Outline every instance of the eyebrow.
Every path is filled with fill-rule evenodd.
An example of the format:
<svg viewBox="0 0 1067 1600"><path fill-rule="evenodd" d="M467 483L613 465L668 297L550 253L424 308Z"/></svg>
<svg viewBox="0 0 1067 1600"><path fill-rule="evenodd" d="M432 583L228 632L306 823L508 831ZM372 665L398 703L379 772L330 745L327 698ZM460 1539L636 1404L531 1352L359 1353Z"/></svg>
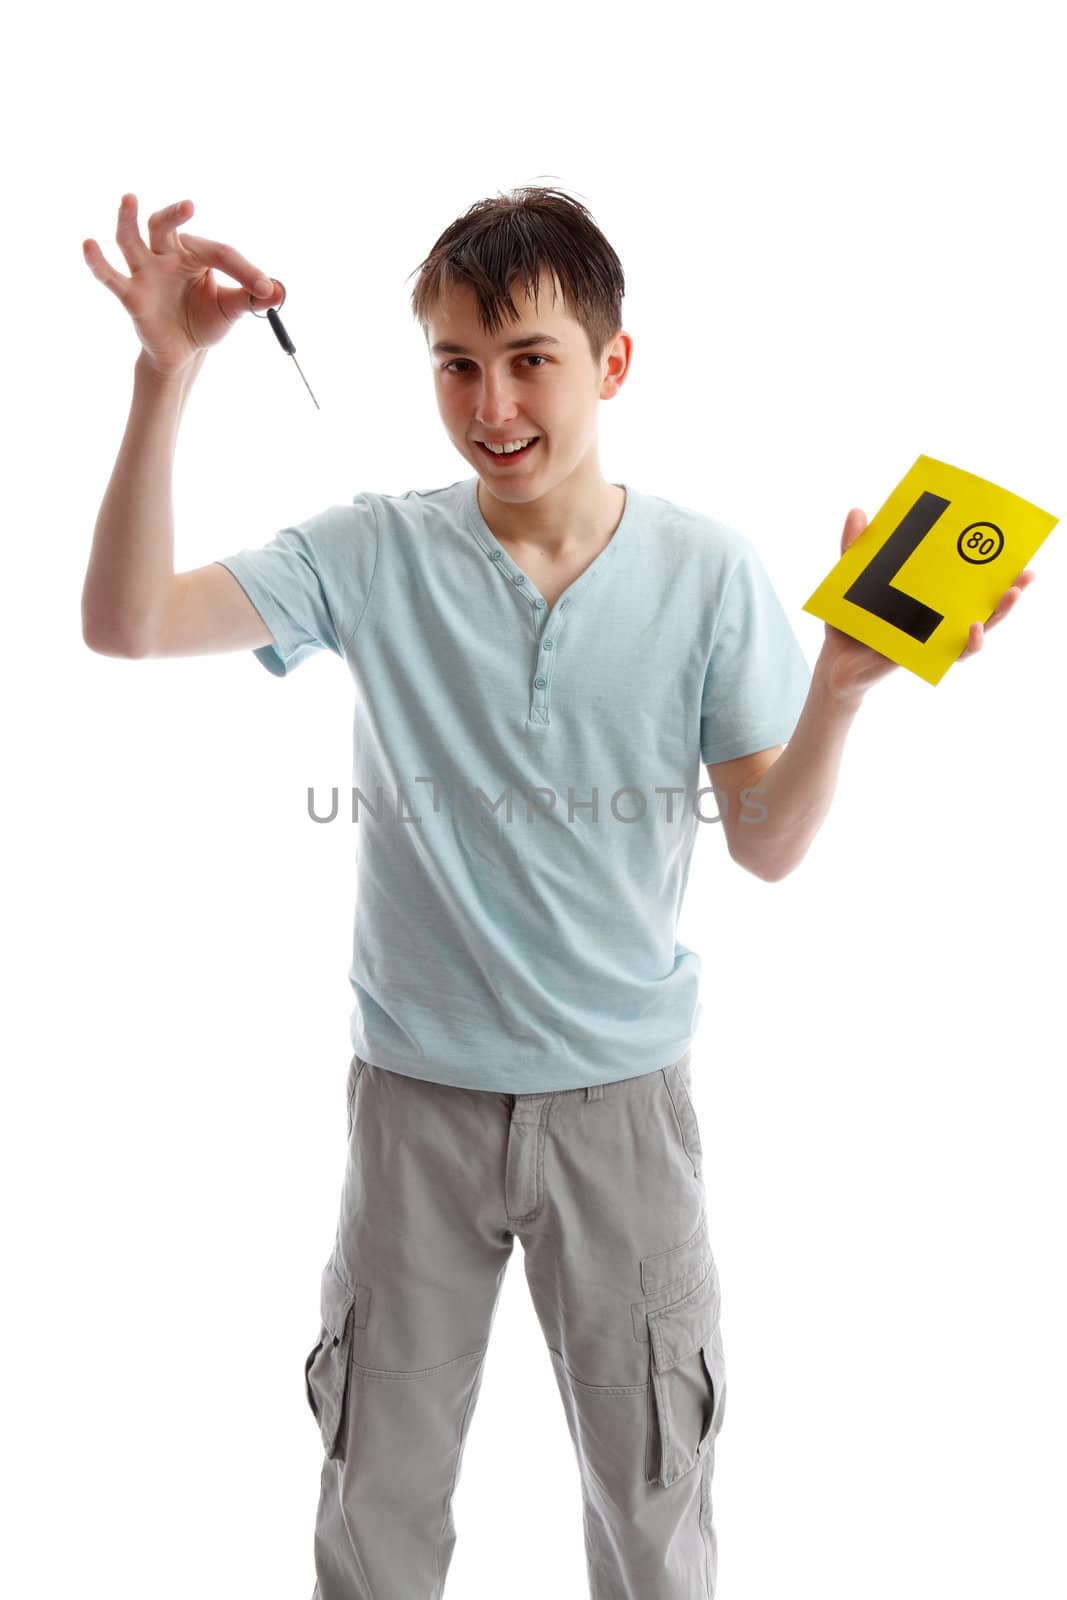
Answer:
<svg viewBox="0 0 1067 1600"><path fill-rule="evenodd" d="M535 333L508 342L501 347L505 350L514 350L541 344L561 346L562 341L552 336L541 333ZM441 341L432 345L432 354L445 353L464 356L472 354L471 350L456 344Z"/></svg>

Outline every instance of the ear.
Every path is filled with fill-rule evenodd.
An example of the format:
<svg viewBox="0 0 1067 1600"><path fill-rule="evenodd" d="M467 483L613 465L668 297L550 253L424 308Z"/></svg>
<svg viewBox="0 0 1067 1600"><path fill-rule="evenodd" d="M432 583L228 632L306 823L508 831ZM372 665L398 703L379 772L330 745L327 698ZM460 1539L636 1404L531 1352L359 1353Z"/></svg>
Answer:
<svg viewBox="0 0 1067 1600"><path fill-rule="evenodd" d="M633 340L629 334L621 330L606 347L602 361L602 377L600 391L600 399L612 398L621 387L629 373L632 357Z"/></svg>

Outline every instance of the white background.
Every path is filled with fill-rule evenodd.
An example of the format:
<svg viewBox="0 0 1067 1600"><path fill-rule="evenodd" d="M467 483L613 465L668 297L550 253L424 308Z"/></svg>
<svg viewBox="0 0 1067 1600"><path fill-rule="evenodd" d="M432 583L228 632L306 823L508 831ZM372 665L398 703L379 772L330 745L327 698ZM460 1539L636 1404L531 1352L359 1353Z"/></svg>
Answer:
<svg viewBox="0 0 1067 1600"><path fill-rule="evenodd" d="M107 4L24 20L5 105L6 594L5 1008L3 1434L9 1468L2 1586L14 1594L301 1599L310 1593L321 1445L302 1390L343 1172L354 836L307 820L306 786L349 782L351 681L326 651L280 682L248 653L135 663L93 655L81 641L79 599L93 527L126 422L138 341L123 309L83 263L86 236L125 272L114 234L121 193L136 193L140 217L183 197L196 204L189 231L228 241L288 286L283 317L322 412L263 322L247 317L205 363L184 414L175 470L176 566L184 570L250 545L363 489L398 494L471 475L441 429L409 277L445 226L476 200L536 180L561 185L586 203L624 261L633 369L600 421L603 475L707 512L754 541L813 665L824 633L802 602L836 561L849 507L874 514L921 452L992 480L1057 516L1064 513L1062 79L1047 5L904 4L485 8L157 10ZM1038 578L983 650L932 687L903 669L873 688L849 735L833 808L805 861L783 882L767 885L731 864L718 828L701 829L679 938L703 954L705 1017L692 1060L730 1389L714 1480L720 1600L1062 1596L1065 1396L1063 1246L1061 631L1065 533L1058 527L1031 561ZM505 1284L458 1489L449 1600L586 1595L578 1471L517 1248Z"/></svg>

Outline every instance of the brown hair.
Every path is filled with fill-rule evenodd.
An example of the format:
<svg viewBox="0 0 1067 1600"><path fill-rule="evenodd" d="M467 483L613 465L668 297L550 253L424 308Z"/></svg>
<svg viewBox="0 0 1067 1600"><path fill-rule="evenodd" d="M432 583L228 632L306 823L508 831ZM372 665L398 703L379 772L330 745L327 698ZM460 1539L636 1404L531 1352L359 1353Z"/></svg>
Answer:
<svg viewBox="0 0 1067 1600"><path fill-rule="evenodd" d="M411 298L412 311L428 339L428 323L434 303L454 285L464 285L475 291L485 332L497 333L505 319L516 322L521 316L510 295L510 284L518 277L523 290L534 296L545 268L557 278L567 310L585 330L594 363L598 365L609 342L621 330L624 277L620 260L584 205L556 188L526 186L475 203L440 235L428 257L415 270L420 274Z"/></svg>

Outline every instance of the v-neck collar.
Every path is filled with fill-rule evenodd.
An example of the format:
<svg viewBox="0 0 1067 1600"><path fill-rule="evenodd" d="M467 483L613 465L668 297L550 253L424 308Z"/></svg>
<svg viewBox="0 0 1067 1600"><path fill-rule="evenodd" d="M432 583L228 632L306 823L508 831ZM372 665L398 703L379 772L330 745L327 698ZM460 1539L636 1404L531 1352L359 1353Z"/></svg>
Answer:
<svg viewBox="0 0 1067 1600"><path fill-rule="evenodd" d="M526 595L528 603L548 612L549 608L532 580L515 561L487 524L478 502L479 476L464 480L462 506L468 526L485 552L513 586ZM609 562L617 553L620 543L628 534L636 513L634 491L629 484L616 484L624 490L626 498L622 514L610 540L589 565L559 597L551 609L553 614L562 603L570 604L575 601L597 574L603 571Z"/></svg>

